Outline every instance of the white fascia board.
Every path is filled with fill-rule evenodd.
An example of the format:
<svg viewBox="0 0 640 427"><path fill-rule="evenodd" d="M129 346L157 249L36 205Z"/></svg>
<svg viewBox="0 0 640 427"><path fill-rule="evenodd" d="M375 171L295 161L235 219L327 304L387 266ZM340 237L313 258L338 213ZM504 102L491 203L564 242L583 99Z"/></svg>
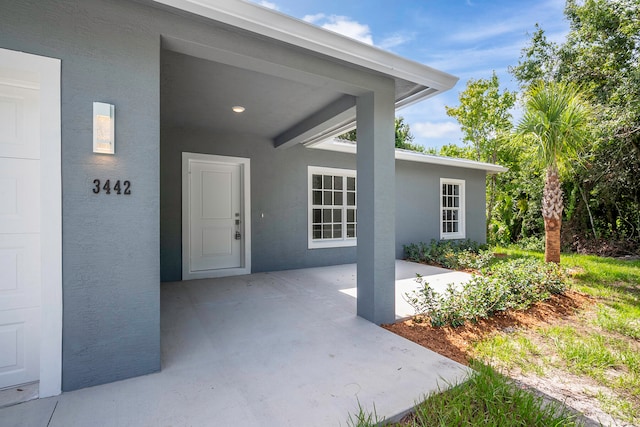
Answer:
<svg viewBox="0 0 640 427"><path fill-rule="evenodd" d="M508 168L499 165L465 159L445 157L426 154L400 149L395 149L395 159L415 162L432 164L444 166L459 167L469 169L483 170L490 174L495 174L508 171ZM356 144L352 143L335 141L328 141L323 143L307 146L308 148L321 149L346 153L357 154L357 149Z"/></svg>
<svg viewBox="0 0 640 427"><path fill-rule="evenodd" d="M402 160L434 164L446 166L460 167L470 169L484 170L490 174L494 174L508 171L508 168L499 165L465 159L431 155L409 151L408 150L396 149L395 154L395 158L398 160Z"/></svg>
<svg viewBox="0 0 640 427"><path fill-rule="evenodd" d="M394 78L402 79L440 91L451 89L458 81L457 77L372 46L275 11L246 1L234 0L153 0L156 2L255 33L378 72Z"/></svg>

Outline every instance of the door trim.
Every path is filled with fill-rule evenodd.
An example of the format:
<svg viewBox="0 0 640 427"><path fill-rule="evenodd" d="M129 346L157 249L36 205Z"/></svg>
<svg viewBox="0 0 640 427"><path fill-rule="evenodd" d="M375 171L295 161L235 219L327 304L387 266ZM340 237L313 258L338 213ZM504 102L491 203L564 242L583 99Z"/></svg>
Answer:
<svg viewBox="0 0 640 427"><path fill-rule="evenodd" d="M60 60L11 50L0 49L0 55L9 60L14 68L38 72L40 79L40 95L41 155L40 159L41 177L41 198L40 221L41 254L46 255L41 257L41 287L42 291L41 318L39 398L61 394L62 366L62 218L61 165L61 87Z"/></svg>
<svg viewBox="0 0 640 427"><path fill-rule="evenodd" d="M182 280L222 277L247 274L251 274L251 218L250 175L250 159L245 158L183 152L182 157ZM188 177L189 169L189 164L192 159L200 162L230 164L240 166L241 209L242 213L243 228L242 232L244 236L242 254L241 267L201 271L190 271L189 265L190 253L190 218L189 181Z"/></svg>

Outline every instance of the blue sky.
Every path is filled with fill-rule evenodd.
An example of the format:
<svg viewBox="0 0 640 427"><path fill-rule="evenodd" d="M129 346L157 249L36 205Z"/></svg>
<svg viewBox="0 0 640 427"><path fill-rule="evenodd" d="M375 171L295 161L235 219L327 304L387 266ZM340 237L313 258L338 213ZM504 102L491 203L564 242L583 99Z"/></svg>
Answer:
<svg viewBox="0 0 640 427"><path fill-rule="evenodd" d="M516 91L517 85L507 70L508 66L517 64L521 50L527 43L536 23L540 24L551 41L561 42L569 30L563 15L565 0L332 0L254 0L259 4L376 46L457 76L461 79L453 89L443 94L401 110L397 114L403 116L410 125L416 143L429 147L437 147L449 143L462 143L458 122L446 115L445 106L457 106L459 92L463 91L469 79L489 78L495 69L503 87Z"/></svg>

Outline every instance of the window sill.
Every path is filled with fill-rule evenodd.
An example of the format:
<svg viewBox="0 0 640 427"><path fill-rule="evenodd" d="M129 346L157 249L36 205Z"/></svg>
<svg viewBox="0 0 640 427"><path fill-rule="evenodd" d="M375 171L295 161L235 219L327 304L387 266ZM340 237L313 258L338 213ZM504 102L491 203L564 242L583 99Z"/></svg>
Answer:
<svg viewBox="0 0 640 427"><path fill-rule="evenodd" d="M455 233L457 234L441 234L440 240L447 240L464 239L466 238L465 234L459 233Z"/></svg>
<svg viewBox="0 0 640 427"><path fill-rule="evenodd" d="M313 241L309 241L308 245L308 249L336 248L345 247L353 247L357 246L357 239L349 239L347 240L335 240Z"/></svg>

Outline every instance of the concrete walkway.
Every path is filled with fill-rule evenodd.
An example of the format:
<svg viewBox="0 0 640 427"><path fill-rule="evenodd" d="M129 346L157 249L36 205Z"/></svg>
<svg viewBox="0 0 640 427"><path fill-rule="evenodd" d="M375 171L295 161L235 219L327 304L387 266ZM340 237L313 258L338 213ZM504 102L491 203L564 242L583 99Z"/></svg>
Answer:
<svg viewBox="0 0 640 427"><path fill-rule="evenodd" d="M466 368L355 316L355 265L338 266L162 284L161 301L162 369L159 373L66 393L56 397L32 401L0 410L0 426L56 427L101 426L345 426L350 415L357 414L358 404L388 419L409 410L419 398L441 386L461 380L466 372ZM452 276L450 271L399 261L397 265L397 292L404 293L417 272L430 277L428 282L464 280L465 276ZM411 314L398 294L398 318Z"/></svg>

